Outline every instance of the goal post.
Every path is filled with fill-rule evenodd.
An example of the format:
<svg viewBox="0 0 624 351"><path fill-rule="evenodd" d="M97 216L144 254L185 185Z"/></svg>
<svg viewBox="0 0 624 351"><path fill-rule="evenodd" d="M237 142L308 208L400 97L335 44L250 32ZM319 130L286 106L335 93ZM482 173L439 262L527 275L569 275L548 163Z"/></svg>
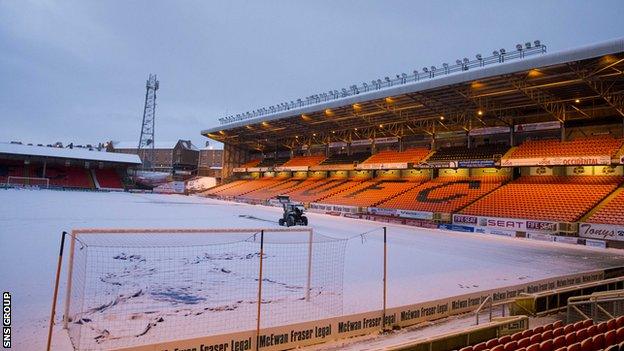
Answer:
<svg viewBox="0 0 624 351"><path fill-rule="evenodd" d="M333 317L342 314L342 280L346 239L336 239L317 234L309 227L271 228L148 229L78 229L71 232L69 239L67 278L64 306L63 324L76 350L135 347L180 339L188 339L278 326L296 322Z"/></svg>
<svg viewBox="0 0 624 351"><path fill-rule="evenodd" d="M49 188L49 178L37 177L10 176L8 176L6 184L7 187L38 187Z"/></svg>

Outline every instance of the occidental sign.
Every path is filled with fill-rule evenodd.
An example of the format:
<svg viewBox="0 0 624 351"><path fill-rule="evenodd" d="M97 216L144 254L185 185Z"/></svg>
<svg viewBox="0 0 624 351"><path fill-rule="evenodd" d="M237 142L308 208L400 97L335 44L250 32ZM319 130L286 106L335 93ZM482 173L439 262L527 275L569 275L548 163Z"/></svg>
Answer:
<svg viewBox="0 0 624 351"><path fill-rule="evenodd" d="M501 160L501 166L544 166L565 165L569 166L580 165L611 165L611 157L608 155L596 155L598 156L578 157L560 157L538 158L520 158L516 159L514 158Z"/></svg>
<svg viewBox="0 0 624 351"><path fill-rule="evenodd" d="M455 214L453 217L453 224L470 225L477 227L484 227L488 228L521 231L552 233L557 232L558 223L549 221L541 221L520 219L485 217L466 215Z"/></svg>

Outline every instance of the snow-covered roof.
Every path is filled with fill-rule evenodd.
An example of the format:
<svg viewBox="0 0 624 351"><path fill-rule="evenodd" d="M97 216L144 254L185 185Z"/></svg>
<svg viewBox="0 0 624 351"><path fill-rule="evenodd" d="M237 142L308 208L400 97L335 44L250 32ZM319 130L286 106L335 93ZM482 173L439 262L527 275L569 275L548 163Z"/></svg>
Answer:
<svg viewBox="0 0 624 351"><path fill-rule="evenodd" d="M536 68L583 60L624 51L624 37L603 42L528 58L498 64L441 76L429 80L413 81L393 86L346 97L335 98L331 100L280 111L221 125L215 126L201 131L202 135L223 131L263 122L268 122L314 112L346 106L371 100L428 90L461 83L489 78Z"/></svg>
<svg viewBox="0 0 624 351"><path fill-rule="evenodd" d="M181 141L184 147L191 150L198 151L198 148L193 145L191 141L185 140L179 140L177 141L172 141L154 142L154 149L172 149L176 146L179 141ZM121 142L113 141L112 143L114 149L137 149L138 145L138 142Z"/></svg>
<svg viewBox="0 0 624 351"><path fill-rule="evenodd" d="M68 149L70 148L59 148L55 147L39 146L10 143L4 143L0 142L0 154L34 156L45 157L74 159L92 161L125 163L132 164L142 164L138 155L130 154L116 153L78 148Z"/></svg>

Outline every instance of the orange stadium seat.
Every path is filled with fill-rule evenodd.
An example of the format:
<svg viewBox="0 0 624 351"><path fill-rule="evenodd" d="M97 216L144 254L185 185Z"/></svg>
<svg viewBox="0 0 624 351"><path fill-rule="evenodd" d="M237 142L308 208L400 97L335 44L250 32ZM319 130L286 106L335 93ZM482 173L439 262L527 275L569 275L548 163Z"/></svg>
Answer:
<svg viewBox="0 0 624 351"><path fill-rule="evenodd" d="M611 199L604 205L591 215L586 222L597 223L619 225L624 225L624 189L622 189L616 196Z"/></svg>
<svg viewBox="0 0 624 351"><path fill-rule="evenodd" d="M411 148L413 149L408 149L402 152L390 150L386 150L378 152L361 163L363 164L372 164L395 163L417 163L423 160L430 152L430 150L425 148Z"/></svg>
<svg viewBox="0 0 624 351"><path fill-rule="evenodd" d="M481 177L440 177L427 182L402 193L380 204L376 207L385 208L434 212L451 213L459 209L502 185L507 178L499 176L485 176Z"/></svg>
<svg viewBox="0 0 624 351"><path fill-rule="evenodd" d="M610 137L593 137L591 138L582 138L569 141L549 140L530 140L525 142L515 149L507 158L530 158L547 157L580 156L613 155L622 147L624 140Z"/></svg>
<svg viewBox="0 0 624 351"><path fill-rule="evenodd" d="M525 176L494 191L468 206L460 212L465 214L509 218L525 218L569 222L575 221L597 204L623 181L623 177L607 176L572 176L568 177L556 176Z"/></svg>
<svg viewBox="0 0 624 351"><path fill-rule="evenodd" d="M300 156L294 157L282 165L285 167L289 166L293 167L302 166L312 166L320 164L320 163L326 159L326 157L321 155L316 155L318 156Z"/></svg>
<svg viewBox="0 0 624 351"><path fill-rule="evenodd" d="M326 204L332 204L365 207L374 206L392 197L418 186L418 182L402 180L369 180L359 184L346 191L341 192L326 198L322 202Z"/></svg>

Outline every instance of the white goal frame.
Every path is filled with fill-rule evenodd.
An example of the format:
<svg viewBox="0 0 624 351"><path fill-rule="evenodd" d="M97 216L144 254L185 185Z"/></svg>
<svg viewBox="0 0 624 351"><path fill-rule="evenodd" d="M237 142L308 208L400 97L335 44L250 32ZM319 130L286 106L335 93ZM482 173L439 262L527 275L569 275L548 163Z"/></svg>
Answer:
<svg viewBox="0 0 624 351"><path fill-rule="evenodd" d="M77 240L76 237L79 234L83 235L112 234L118 235L129 234L207 234L237 233L239 234L250 233L278 233L299 232L308 233L307 277L306 278L305 297L306 301L310 300L312 265L312 248L314 236L312 227L296 227L278 228L217 228L195 229L127 229L101 229L97 228L81 229L72 230L70 236L70 242L66 289L65 294L63 321L63 328L68 330L68 321L71 299L74 259L75 245ZM258 279L260 284L262 279Z"/></svg>
<svg viewBox="0 0 624 351"><path fill-rule="evenodd" d="M11 180L17 179L24 180L44 180L45 182L45 188L49 188L49 178L37 177L12 176L8 176L6 184L6 186L11 186L32 187L41 187L41 185L33 185L29 184L27 185L23 183L11 183Z"/></svg>

